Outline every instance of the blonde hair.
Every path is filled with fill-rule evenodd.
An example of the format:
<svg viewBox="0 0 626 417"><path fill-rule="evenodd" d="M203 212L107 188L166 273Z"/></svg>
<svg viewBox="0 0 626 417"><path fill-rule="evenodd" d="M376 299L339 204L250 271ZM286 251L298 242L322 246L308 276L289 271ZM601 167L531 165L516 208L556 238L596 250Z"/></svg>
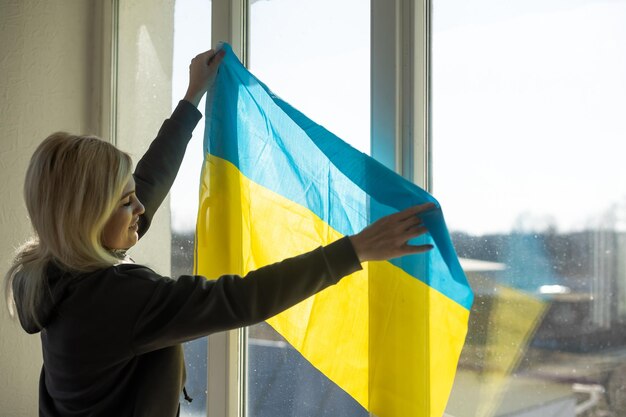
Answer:
<svg viewBox="0 0 626 417"><path fill-rule="evenodd" d="M64 270L84 272L107 267L120 261L102 245L103 228L115 209L126 185L132 174L132 162L130 156L109 143L92 136L77 136L60 131L49 136L38 146L31 159L27 170L24 187L24 197L35 236L19 249L9 270L5 276L5 293L10 314L14 317L16 304L20 306L20 317L41 327L37 311L47 287L46 267L53 261Z"/></svg>

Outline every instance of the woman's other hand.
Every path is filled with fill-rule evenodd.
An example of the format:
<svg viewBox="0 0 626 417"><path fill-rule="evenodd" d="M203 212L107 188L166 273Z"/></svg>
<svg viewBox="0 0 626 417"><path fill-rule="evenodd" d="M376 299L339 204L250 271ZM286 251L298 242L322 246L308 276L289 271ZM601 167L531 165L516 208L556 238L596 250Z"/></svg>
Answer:
<svg viewBox="0 0 626 417"><path fill-rule="evenodd" d="M193 58L189 66L189 84L184 99L197 106L202 98L214 81L220 64L225 54L223 50L216 51L212 49L200 54Z"/></svg>
<svg viewBox="0 0 626 417"><path fill-rule="evenodd" d="M401 256L425 252L432 249L433 245L409 245L407 241L428 232L418 215L435 208L434 203L425 203L382 218L378 220L357 234L350 237L356 253L361 262L396 258Z"/></svg>

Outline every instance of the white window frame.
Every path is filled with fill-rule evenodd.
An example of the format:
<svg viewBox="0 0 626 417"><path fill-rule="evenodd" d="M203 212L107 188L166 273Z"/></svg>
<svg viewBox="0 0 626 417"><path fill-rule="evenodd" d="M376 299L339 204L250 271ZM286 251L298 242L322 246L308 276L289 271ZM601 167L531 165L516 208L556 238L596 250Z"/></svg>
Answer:
<svg viewBox="0 0 626 417"><path fill-rule="evenodd" d="M371 142L372 156L385 165L427 190L431 189L430 166L430 40L431 0L371 0L372 8L371 22L372 28L371 79L372 85Z"/></svg>
<svg viewBox="0 0 626 417"><path fill-rule="evenodd" d="M429 121L430 89L430 20L431 0L371 0L371 155L384 164L427 190L431 189L430 166L430 125ZM209 336L208 363L207 413L213 417L246 417L247 329L242 329ZM242 63L247 66L249 38L248 22L249 0L212 0L212 40L229 42Z"/></svg>
<svg viewBox="0 0 626 417"><path fill-rule="evenodd" d="M93 108L100 110L93 116L93 130L100 138L107 138L112 144L117 145L117 107L118 93L117 89L118 71L119 19L119 0L109 0L98 4L96 11L100 17L94 20L96 27L94 31L96 38L93 43L97 49L94 55L93 67L96 74L92 92Z"/></svg>
<svg viewBox="0 0 626 417"><path fill-rule="evenodd" d="M207 416L218 417L236 416L241 417L246 416L247 368L247 346L248 332L245 328L209 335L208 340L207 379ZM229 43L246 68L248 64L248 56L249 34L248 15L249 11L248 0L212 0L212 8L211 37L214 43L222 41Z"/></svg>

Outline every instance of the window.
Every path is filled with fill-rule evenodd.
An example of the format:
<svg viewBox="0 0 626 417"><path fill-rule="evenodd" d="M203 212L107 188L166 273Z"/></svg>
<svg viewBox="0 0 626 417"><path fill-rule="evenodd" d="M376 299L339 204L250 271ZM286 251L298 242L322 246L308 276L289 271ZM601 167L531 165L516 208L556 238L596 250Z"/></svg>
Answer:
<svg viewBox="0 0 626 417"><path fill-rule="evenodd" d="M623 383L626 373L625 293L626 269L623 259L626 252L626 173L620 150L626 127L622 114L626 111L626 58L624 39L625 2L560 1L466 2L451 0L435 0L433 7L432 56L432 101L433 193L443 205L456 248L476 294L467 341L460 362L455 385L447 410L451 416L594 416L625 415Z"/></svg>

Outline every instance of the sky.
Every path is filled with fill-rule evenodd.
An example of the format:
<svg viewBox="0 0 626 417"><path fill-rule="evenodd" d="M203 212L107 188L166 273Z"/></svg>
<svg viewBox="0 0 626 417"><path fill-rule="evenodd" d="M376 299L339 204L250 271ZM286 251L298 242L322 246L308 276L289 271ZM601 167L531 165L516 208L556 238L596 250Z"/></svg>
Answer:
<svg viewBox="0 0 626 417"><path fill-rule="evenodd" d="M626 52L626 0L536 0L516 1L486 0L467 2L459 0L437 0L433 1L432 64L432 108L433 194L441 202L450 229L474 234L505 233L514 230L542 230L550 226L564 232L601 227L626 229L626 164L622 161L626 150ZM277 94L358 149L369 151L369 3L357 0L301 2L285 0L265 0L251 4L250 70ZM183 0L176 2L173 107L185 92L189 59L210 46L210 1ZM199 179L202 160L202 137L204 122L199 123L172 193L173 229L194 229Z"/></svg>
<svg viewBox="0 0 626 417"><path fill-rule="evenodd" d="M454 1L435 1L432 57L434 194L443 205L450 228L478 234L507 231L525 224L524 228L540 228L548 223L562 231L599 227L607 218L607 212L616 205L619 216L619 227L623 229L626 211L626 165L623 160L626 149L626 50L623 43L626 38L626 1L483 1L470 3Z"/></svg>

